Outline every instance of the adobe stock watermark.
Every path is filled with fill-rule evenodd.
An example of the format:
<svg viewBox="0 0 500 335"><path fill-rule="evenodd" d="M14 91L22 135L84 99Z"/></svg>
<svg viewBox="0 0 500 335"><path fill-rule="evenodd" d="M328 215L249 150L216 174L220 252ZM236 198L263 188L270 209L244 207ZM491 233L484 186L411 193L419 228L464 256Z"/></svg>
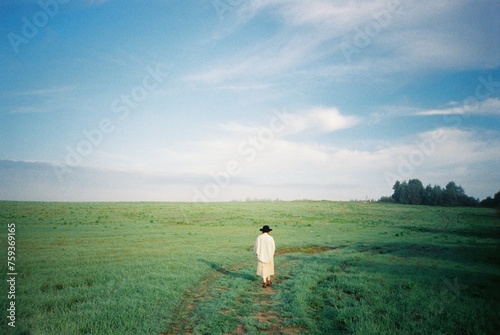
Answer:
<svg viewBox="0 0 500 335"><path fill-rule="evenodd" d="M64 163L54 163L52 166L60 182L62 181L63 176L71 172L82 164L85 157L89 156L103 143L104 139L116 129L118 123L128 118L131 112L135 109L149 96L151 92L159 87L167 77L167 73L161 68L161 64L157 64L154 68L150 67L146 68L146 74L144 75L140 84L132 88L128 94L123 94L111 103L111 116L102 118L93 129L83 129L81 132L84 138L74 145L70 145L66 146L66 154Z"/></svg>
<svg viewBox="0 0 500 335"><path fill-rule="evenodd" d="M36 37L40 30L44 28L60 11L60 6L67 4L71 0L39 0L38 3L40 10L36 12L29 18L23 16L21 20L22 24L20 34L13 32L9 32L7 35L9 41L16 55L19 51L19 47L23 44L27 44Z"/></svg>
<svg viewBox="0 0 500 335"><path fill-rule="evenodd" d="M352 34L341 43L341 48L344 56L350 63L352 60L352 56L361 53L361 50L369 46L378 35L393 22L393 18L400 10L400 0L388 0L386 9L384 9L379 12L370 14L373 19L362 27L356 27L353 34Z"/></svg>
<svg viewBox="0 0 500 335"><path fill-rule="evenodd" d="M216 11L218 15L220 20L222 21L228 13L230 13L236 10L236 8L244 2L244 0L212 0L212 4Z"/></svg>
<svg viewBox="0 0 500 335"><path fill-rule="evenodd" d="M398 164L395 172L385 172L384 177L388 185L392 187L396 181L408 179L412 176L418 167L422 166L426 162L427 158L432 156L435 152L437 146L446 142L448 139L442 128L432 133L431 138L426 138L416 145L416 148L405 157L401 155L398 158ZM460 114L443 115L443 121L453 127L458 127L462 125L463 120L469 117L474 112L480 108L480 103L490 98L500 90L500 82L495 82L492 75L490 74L486 77L480 75L477 79L479 83L475 86L474 95L466 99L461 107L464 112Z"/></svg>
<svg viewBox="0 0 500 335"><path fill-rule="evenodd" d="M290 122L294 119L293 115L289 114L285 112L274 112L274 116L269 121L268 127L262 127L257 131L255 135L249 136L244 140L238 144L237 149L240 158L228 161L223 169L217 172L210 173L211 181L207 183L201 189L195 188L194 193L193 202L200 202L198 201L208 202L214 199L220 195L221 191L229 186L232 178L238 176L243 170L243 164L252 162L257 158L258 154L266 149L270 143L274 141L276 135L282 132Z"/></svg>

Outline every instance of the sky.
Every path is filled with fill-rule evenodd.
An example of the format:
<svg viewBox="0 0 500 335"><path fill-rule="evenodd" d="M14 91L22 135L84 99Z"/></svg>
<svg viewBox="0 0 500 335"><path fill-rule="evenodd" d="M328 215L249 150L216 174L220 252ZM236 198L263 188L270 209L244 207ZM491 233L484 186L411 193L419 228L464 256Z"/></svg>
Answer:
<svg viewBox="0 0 500 335"><path fill-rule="evenodd" d="M0 156L0 200L61 201L226 201L254 199L309 200L368 200L391 195L394 182L419 178L424 185L446 185L450 180L463 187L467 195L483 199L500 191L500 3L496 0L190 0L58 0L22 1L9 0L0 2Z"/></svg>

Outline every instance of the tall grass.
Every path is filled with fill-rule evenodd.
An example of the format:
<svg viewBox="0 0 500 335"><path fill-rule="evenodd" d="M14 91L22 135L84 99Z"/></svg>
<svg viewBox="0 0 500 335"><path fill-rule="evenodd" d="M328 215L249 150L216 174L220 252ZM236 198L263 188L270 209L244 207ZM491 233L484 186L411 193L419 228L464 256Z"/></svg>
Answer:
<svg viewBox="0 0 500 335"><path fill-rule="evenodd" d="M444 208L356 203L304 202L245 203L40 203L0 202L0 257L5 260L7 223L16 223L17 260L16 328L7 327L6 311L0 319L1 332L8 334L151 334L170 333L219 334L223 333L390 334L496 334L499 328L500 274L499 219L492 210L465 208ZM253 242L263 224L272 226L277 249L275 282L270 290L263 291L255 275L255 258L252 252ZM7 310L7 282L0 283L1 311ZM8 273L6 261L0 266L4 274Z"/></svg>

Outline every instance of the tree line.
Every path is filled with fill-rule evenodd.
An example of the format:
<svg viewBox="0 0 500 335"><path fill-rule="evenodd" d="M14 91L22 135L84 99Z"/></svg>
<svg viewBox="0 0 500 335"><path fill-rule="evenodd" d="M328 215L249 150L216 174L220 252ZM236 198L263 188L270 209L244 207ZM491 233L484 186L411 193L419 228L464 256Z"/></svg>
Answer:
<svg viewBox="0 0 500 335"><path fill-rule="evenodd" d="M391 197L383 197L378 201L383 202L389 202L401 204L423 205L434 206L461 206L474 207L478 206L489 207L496 207L500 206L500 191L495 194L493 198L489 197L481 201L478 199L467 195L462 187L451 180L444 188L438 185L432 186L430 184L424 187L421 181L417 179L412 179L404 182L396 181L392 189L394 191Z"/></svg>

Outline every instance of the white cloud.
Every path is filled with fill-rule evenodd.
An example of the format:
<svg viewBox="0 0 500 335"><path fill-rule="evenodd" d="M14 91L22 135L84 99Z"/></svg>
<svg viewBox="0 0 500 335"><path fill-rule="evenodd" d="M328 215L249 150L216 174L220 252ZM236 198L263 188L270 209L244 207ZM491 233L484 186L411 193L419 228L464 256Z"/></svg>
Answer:
<svg viewBox="0 0 500 335"><path fill-rule="evenodd" d="M280 0L268 1L254 0L251 6L241 8L246 12L250 8L253 14L256 15L260 12L265 11L274 11L284 23L287 27L297 27L304 28L311 27L319 30L328 35L333 36L343 33L372 18L372 16L387 8L389 1L368 1L348 0L340 1L318 0L309 1L293 0ZM324 28L330 28L329 32L324 30Z"/></svg>
<svg viewBox="0 0 500 335"><path fill-rule="evenodd" d="M500 116L500 98L490 98L482 101L478 101L477 99L469 100L460 103L456 102L451 102L446 105L448 106L438 109L433 109L421 111L416 112L415 115L425 116L438 115L465 115L469 114L480 115L489 115Z"/></svg>
<svg viewBox="0 0 500 335"><path fill-rule="evenodd" d="M186 82L198 82L211 84L232 81L236 79L267 78L308 62L318 57L317 47L324 42L324 37L313 32L302 32L298 33L280 32L267 40L242 50L235 57L233 53L222 61L219 61L214 65L195 73L186 75L182 79Z"/></svg>
<svg viewBox="0 0 500 335"><path fill-rule="evenodd" d="M239 172L231 178L230 187L221 191L217 197L209 200L228 200L249 196L242 191L257 195L259 189L265 189L276 198L281 191L287 194L300 194L300 188L311 197L348 200L364 194L372 198L388 195L395 180L420 179L423 183L444 184L452 179L467 189L473 187L469 180L484 184L483 178L491 178L495 159L500 156L499 134L460 128L439 128L389 142L376 142L371 149L350 148L329 144L320 144L313 141L305 142L299 134L320 134L354 126L358 120L342 115L336 108L314 108L295 114L283 132L266 138L263 143L259 138L259 132L268 127L266 123L249 125L235 122L222 124L219 129L224 131L210 140L196 141L167 148L148 148L135 157L129 153L122 161L127 162L128 171L153 175L183 175L197 176L199 190L214 181L212 176L226 173L229 162L237 162ZM336 185L336 192L327 189L324 185ZM272 185L276 186L271 193ZM482 197L485 193L476 195Z"/></svg>
<svg viewBox="0 0 500 335"><path fill-rule="evenodd" d="M243 49L236 55L232 54L228 57L207 69L185 76L184 81L198 81L212 84L244 77L263 76L270 76L304 65L328 55L331 51L326 53L319 48L327 42L340 37L368 18L373 19L369 14L386 5L385 2L379 1L374 4L370 2L356 3L352 1L346 1L339 3L321 0L311 1L261 1L257 0L240 5L234 15L245 23L261 13L276 15L281 25L277 32L261 42ZM332 49L339 51L341 45L337 45ZM235 25L239 28L243 23Z"/></svg>
<svg viewBox="0 0 500 335"><path fill-rule="evenodd" d="M312 107L301 112L292 114L285 113L286 118L283 129L279 131L280 136L287 136L300 134L302 133L315 134L319 135L353 127L361 120L357 117L343 115L336 107ZM236 122L228 122L220 125L220 128L226 131L238 134L252 134L256 135L262 128L272 128L272 126L263 124L246 125Z"/></svg>
<svg viewBox="0 0 500 335"><path fill-rule="evenodd" d="M312 131L319 134L332 132L353 127L359 122L359 118L352 116L343 116L338 109L333 107L317 107L309 110L304 113L295 116L295 117L285 131L286 134L294 134L306 131Z"/></svg>
<svg viewBox="0 0 500 335"><path fill-rule="evenodd" d="M72 94L76 91L76 86L63 86L59 87L39 88L25 90L5 92L0 95L0 99L6 100L2 105L7 110L9 114L22 114L43 113L47 113L63 106L65 107L68 105L61 102L63 99L67 99L67 96Z"/></svg>
<svg viewBox="0 0 500 335"><path fill-rule="evenodd" d="M395 140L391 143L379 143L376 150L362 150L315 143L309 143L279 137L262 147L250 161L236 151L226 159L238 162L243 170L232 180L232 192L240 187L258 189L260 185L275 186L274 195L281 188L286 186L292 192L298 194L298 189L308 189L307 194L315 194L315 198L328 198L327 194L335 199L348 200L362 194L375 198L390 194L393 181L419 178L423 183L444 184L453 180L467 188L474 188L469 180L481 181L485 178L492 178L494 171L492 162L500 157L500 142L496 133L482 134L476 131L453 128L438 128L433 130L420 133L403 141ZM325 185L341 185L348 185L341 191L325 190ZM207 176L223 171L226 164L219 164L218 168L204 172ZM310 192L314 184L318 192ZM238 145L238 141L234 140L233 145ZM239 185L243 179L245 185ZM485 193L476 196L484 197Z"/></svg>
<svg viewBox="0 0 500 335"><path fill-rule="evenodd" d="M497 133L493 132L455 128L439 128L419 134L419 143L430 143L434 142L436 148L427 155L430 163L438 168L443 167L466 165L471 165L493 160L497 160L500 155L500 141ZM424 153L425 149L421 149Z"/></svg>
<svg viewBox="0 0 500 335"><path fill-rule="evenodd" d="M289 195L294 194L296 198L306 198L305 194L315 199L328 199L347 200L366 196L373 198L391 194L391 188L395 180L419 179L425 184L439 184L443 186L452 180L464 186L466 190L475 190L480 193L468 193L473 196L484 197L494 191L492 187L480 189L477 185L485 185L485 180L498 180L494 167L500 156L500 144L498 133L482 134L477 131L452 128L439 128L429 131L420 133L403 141L395 141L391 144L384 143L374 150L363 150L282 139L276 139L257 155L256 159L246 164L239 176L250 182L253 187L254 194L258 194L259 185L274 186L274 196L279 193ZM240 187L235 178L233 192ZM304 196L300 197L300 190L304 191ZM286 193L282 188L289 189Z"/></svg>
<svg viewBox="0 0 500 335"><path fill-rule="evenodd" d="M33 89L21 91L17 91L5 92L0 95L1 98L13 98L20 97L43 96L51 96L61 94L66 94L75 90L77 86L64 86L60 87L44 88Z"/></svg>
<svg viewBox="0 0 500 335"><path fill-rule="evenodd" d="M252 159L238 151L236 147L247 139L247 134L226 141L218 140L191 143L189 151L185 148L145 150L143 158L154 155L155 161L144 161L142 165L99 169L82 166L63 176L63 182L57 180L57 176L50 164L40 163L0 161L0 175L6 187L0 195L6 199L55 200L124 200L193 201L195 190L202 191L208 185L216 186L214 176L223 176L230 161L239 163L239 171L228 179L227 185L217 190L217 196L209 198L212 202L246 198L317 199L347 200L367 197L377 199L383 195L389 195L394 181L418 178L425 184L438 184L443 186L451 180L463 186L467 194L482 198L495 193L500 181L496 167L500 162L500 138L498 133L455 128L437 128L400 141L396 139L391 143L384 143L373 150L350 149L345 147L305 142L277 137L260 148ZM133 162L135 157L110 157L125 162Z"/></svg>
<svg viewBox="0 0 500 335"><path fill-rule="evenodd" d="M257 134L257 132L264 126L252 125L254 126L249 125L245 125L241 123L233 121L222 123L218 126L223 130L231 133L240 134L250 134L254 133Z"/></svg>
<svg viewBox="0 0 500 335"><path fill-rule="evenodd" d="M337 75L349 78L361 74L375 78L382 75L408 73L439 70L480 68L485 69L500 66L500 55L497 47L498 31L494 13L498 6L494 1L486 1L479 4L459 1L405 1L391 0L359 1L355 0L335 1L320 0L306 1L295 0L289 1L282 0L268 1L255 0L238 7L235 16L241 18L246 23L260 15L271 15L277 17L278 29L261 43L251 44L236 54L232 53L211 66L186 76L184 80L214 83L236 80L247 80L256 76L267 78L284 73L307 71L321 76L313 65L317 61L321 61L321 69L328 67Z"/></svg>

